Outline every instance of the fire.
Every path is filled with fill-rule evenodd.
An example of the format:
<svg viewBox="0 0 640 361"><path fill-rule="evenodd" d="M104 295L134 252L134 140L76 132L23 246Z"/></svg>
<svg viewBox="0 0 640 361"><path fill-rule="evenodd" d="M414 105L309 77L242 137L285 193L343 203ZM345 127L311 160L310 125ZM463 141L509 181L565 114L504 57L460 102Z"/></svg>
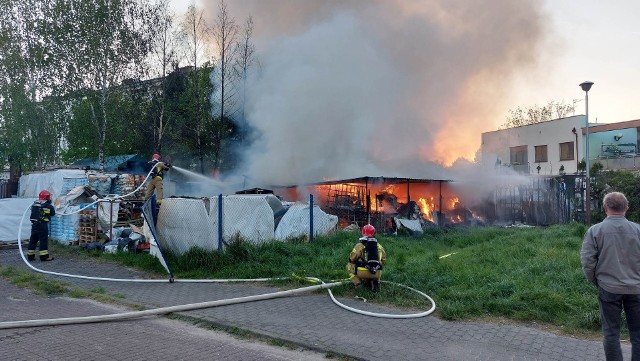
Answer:
<svg viewBox="0 0 640 361"><path fill-rule="evenodd" d="M394 194L395 186L396 185L390 184L384 188L382 192L385 193Z"/></svg>
<svg viewBox="0 0 640 361"><path fill-rule="evenodd" d="M449 209L455 209L457 204L459 203L459 198L454 196L454 197L451 198L450 201Z"/></svg>
<svg viewBox="0 0 640 361"><path fill-rule="evenodd" d="M427 199L423 198L419 198L418 203L420 207L422 213L424 217L425 218L432 222L433 222L433 216L432 212L435 208L434 203L434 199L432 196L428 202Z"/></svg>

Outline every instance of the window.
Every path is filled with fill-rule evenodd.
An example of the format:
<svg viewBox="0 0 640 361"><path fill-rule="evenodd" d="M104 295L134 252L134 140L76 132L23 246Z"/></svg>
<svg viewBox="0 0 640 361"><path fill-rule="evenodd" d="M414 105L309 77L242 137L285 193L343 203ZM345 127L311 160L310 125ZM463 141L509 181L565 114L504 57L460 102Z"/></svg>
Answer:
<svg viewBox="0 0 640 361"><path fill-rule="evenodd" d="M526 164L528 163L527 150L527 146L525 145L523 146L511 147L510 150L510 163L514 165L521 165Z"/></svg>
<svg viewBox="0 0 640 361"><path fill-rule="evenodd" d="M536 163L541 162L546 162L548 161L547 152L547 145L541 145L539 146L535 146L535 161Z"/></svg>
<svg viewBox="0 0 640 361"><path fill-rule="evenodd" d="M564 142L566 143L561 143L559 144L560 148L560 161L574 160L574 142Z"/></svg>

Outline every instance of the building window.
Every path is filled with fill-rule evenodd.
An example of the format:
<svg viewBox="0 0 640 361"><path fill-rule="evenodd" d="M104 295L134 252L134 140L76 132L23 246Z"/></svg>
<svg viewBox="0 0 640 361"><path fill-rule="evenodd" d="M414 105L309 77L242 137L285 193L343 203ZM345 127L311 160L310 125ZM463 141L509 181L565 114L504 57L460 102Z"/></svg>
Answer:
<svg viewBox="0 0 640 361"><path fill-rule="evenodd" d="M574 160L574 142L566 142L564 143L560 143L560 161L563 161Z"/></svg>
<svg viewBox="0 0 640 361"><path fill-rule="evenodd" d="M521 165L526 164L528 163L527 150L527 146L525 145L523 146L511 147L510 150L510 163L514 165Z"/></svg>
<svg viewBox="0 0 640 361"><path fill-rule="evenodd" d="M542 162L546 162L548 161L547 154L547 145L541 145L539 146L535 146L535 162L537 163Z"/></svg>

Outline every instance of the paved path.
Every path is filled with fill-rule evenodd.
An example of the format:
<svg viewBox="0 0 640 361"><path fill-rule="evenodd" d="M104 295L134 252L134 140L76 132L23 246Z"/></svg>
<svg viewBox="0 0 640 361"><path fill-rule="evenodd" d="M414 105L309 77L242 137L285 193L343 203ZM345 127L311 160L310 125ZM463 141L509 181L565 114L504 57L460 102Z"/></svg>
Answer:
<svg viewBox="0 0 640 361"><path fill-rule="evenodd" d="M562 336L528 327L471 322L447 322L432 316L415 319L382 319L359 315L339 308L325 295L312 294L184 312L180 315L207 321L218 326L243 329L320 352L329 352L364 360L598 360L604 360L601 342ZM168 283L151 284L96 281L49 276L88 289L102 288L109 294L123 295L122 302L151 308L186 304L273 292L278 289L251 285ZM116 278L145 278L145 273L94 260L72 259L61 256L52 262L34 262L35 267L58 272ZM97 331L85 338L99 338L111 328L122 323L128 324L133 330L126 339L135 342L136 333L156 326L152 322L169 322L161 316L142 319L93 325ZM52 317L23 307L20 312L4 312L7 301L3 300L1 319L12 321ZM13 265L24 267L17 250L0 251L0 265ZM5 347L7 333L43 332L37 329L0 330L0 360ZM345 299L346 304L381 312L398 313L395 310ZM59 329L62 336L48 336L63 339L78 325L47 328L52 333ZM185 360L212 359L199 352L172 357ZM168 337L159 344L181 346L193 338L175 339ZM76 309L64 309L65 316L76 315ZM629 358L630 346L623 345L624 356ZM59 349L61 356L67 350Z"/></svg>

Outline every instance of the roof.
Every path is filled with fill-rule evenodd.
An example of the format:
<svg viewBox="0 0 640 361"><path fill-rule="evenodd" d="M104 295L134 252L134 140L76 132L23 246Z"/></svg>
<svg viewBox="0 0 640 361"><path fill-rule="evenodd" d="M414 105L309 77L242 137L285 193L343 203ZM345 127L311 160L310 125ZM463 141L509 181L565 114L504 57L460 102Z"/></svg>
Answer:
<svg viewBox="0 0 640 361"><path fill-rule="evenodd" d="M619 130L631 128L636 128L640 127L640 120L629 120L631 121L626 121L614 123L594 124L590 124L589 129L590 133L604 132L609 131L615 130ZM586 135L586 128L582 128L582 133Z"/></svg>
<svg viewBox="0 0 640 361"><path fill-rule="evenodd" d="M139 163L147 163L148 159L136 154L126 155L106 156L104 159L104 171L129 171L145 167L140 167ZM87 167L91 169L99 169L100 166L98 157L94 158L81 159L70 164L73 165Z"/></svg>
<svg viewBox="0 0 640 361"><path fill-rule="evenodd" d="M327 181L312 183L303 185L310 185L314 186L319 185L328 185L350 183L361 183L374 184L378 183L391 184L424 183L437 182L451 182L451 180L439 179L425 179L413 178L393 177L389 177L379 176L377 177L366 176L355 178ZM294 185L280 187L276 186L274 188L283 188L298 187Z"/></svg>

